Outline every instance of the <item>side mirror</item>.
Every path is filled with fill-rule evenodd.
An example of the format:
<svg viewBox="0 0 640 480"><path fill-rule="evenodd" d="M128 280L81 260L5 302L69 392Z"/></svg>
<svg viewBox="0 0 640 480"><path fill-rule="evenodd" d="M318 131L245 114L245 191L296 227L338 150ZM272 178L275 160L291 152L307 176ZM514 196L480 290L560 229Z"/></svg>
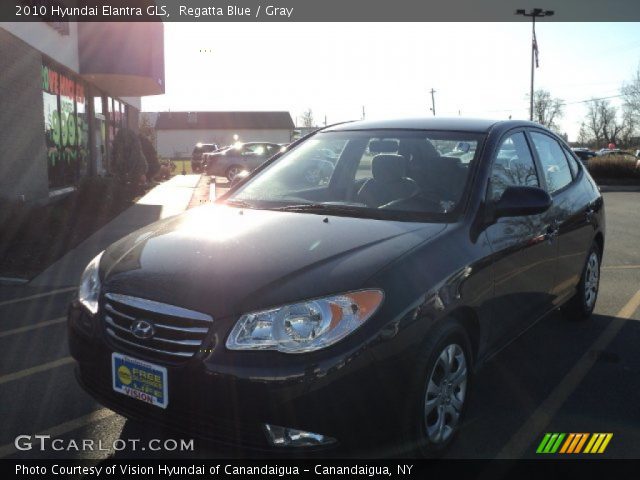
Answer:
<svg viewBox="0 0 640 480"><path fill-rule="evenodd" d="M506 188L499 200L495 203L494 210L494 214L495 218L534 215L543 213L549 209L552 203L550 195L544 190L538 187L518 186L511 186Z"/></svg>

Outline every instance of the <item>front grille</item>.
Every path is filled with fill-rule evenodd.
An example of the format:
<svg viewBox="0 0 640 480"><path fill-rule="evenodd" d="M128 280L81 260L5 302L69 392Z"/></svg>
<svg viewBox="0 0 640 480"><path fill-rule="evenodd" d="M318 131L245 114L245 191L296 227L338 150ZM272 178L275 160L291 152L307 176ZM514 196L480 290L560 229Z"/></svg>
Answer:
<svg viewBox="0 0 640 480"><path fill-rule="evenodd" d="M199 351L213 321L209 315L175 306L154 301L115 293L106 293L105 297L104 310L104 323L106 333L111 343L125 350L130 350L146 356L174 361L179 360L186 360ZM140 320L144 320L153 327L154 334L148 338L140 338L133 333L133 325Z"/></svg>

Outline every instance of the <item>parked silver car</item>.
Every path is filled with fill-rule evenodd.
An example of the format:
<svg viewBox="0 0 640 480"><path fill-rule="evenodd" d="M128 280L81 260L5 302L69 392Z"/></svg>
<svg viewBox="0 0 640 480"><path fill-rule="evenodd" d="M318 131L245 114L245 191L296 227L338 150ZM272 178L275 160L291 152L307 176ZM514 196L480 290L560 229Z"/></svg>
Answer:
<svg viewBox="0 0 640 480"><path fill-rule="evenodd" d="M281 146L275 143L261 142L249 142L245 143L238 143L234 145L220 150L216 152L207 153L203 154L204 171L209 175L221 176L225 177L231 182L239 172L244 170L251 171L256 168L266 160L275 154L280 152Z"/></svg>

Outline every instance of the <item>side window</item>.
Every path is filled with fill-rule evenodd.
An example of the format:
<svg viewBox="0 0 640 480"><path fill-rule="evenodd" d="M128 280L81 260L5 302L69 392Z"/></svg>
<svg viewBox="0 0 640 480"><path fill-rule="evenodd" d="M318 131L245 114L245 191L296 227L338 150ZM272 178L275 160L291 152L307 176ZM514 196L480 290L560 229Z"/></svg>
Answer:
<svg viewBox="0 0 640 480"><path fill-rule="evenodd" d="M506 188L510 186L539 186L539 183L533 159L523 132L519 132L510 136L503 141L498 151L493 163L491 175L490 193L489 198L495 201L499 199Z"/></svg>
<svg viewBox="0 0 640 480"><path fill-rule="evenodd" d="M579 172L579 168L578 162L573 154L564 147L563 146L563 151L567 159L572 175L573 178L576 178Z"/></svg>
<svg viewBox="0 0 640 480"><path fill-rule="evenodd" d="M547 135L535 132L531 132L531 136L542 166L549 192L552 193L563 188L571 182L573 178L567 159L557 141Z"/></svg>
<svg viewBox="0 0 640 480"><path fill-rule="evenodd" d="M262 155L264 152L264 146L259 144L247 144L249 145L244 145L244 147L242 151L242 155L245 156L249 156Z"/></svg>
<svg viewBox="0 0 640 480"><path fill-rule="evenodd" d="M276 153L279 149L278 147L272 144L268 144L267 143L265 152L266 156L270 157Z"/></svg>

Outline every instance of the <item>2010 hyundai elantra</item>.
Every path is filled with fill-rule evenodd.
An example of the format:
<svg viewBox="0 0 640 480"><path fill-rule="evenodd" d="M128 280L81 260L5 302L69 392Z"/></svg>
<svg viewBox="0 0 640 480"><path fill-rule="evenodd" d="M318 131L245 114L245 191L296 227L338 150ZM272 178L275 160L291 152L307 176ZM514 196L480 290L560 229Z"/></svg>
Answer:
<svg viewBox="0 0 640 480"><path fill-rule="evenodd" d="M547 313L560 307L572 320L589 317L596 303L605 234L603 196L584 167L560 137L530 122L447 119L351 122L327 128L290 146L288 150L267 161L217 202L153 224L111 245L88 265L69 313L69 337L80 383L101 403L128 417L153 421L219 441L267 449L297 449L367 448L383 444L406 445L422 454L437 454L451 442L460 427L474 372L491 356ZM326 175L309 175L308 168L316 169L321 151Z"/></svg>

